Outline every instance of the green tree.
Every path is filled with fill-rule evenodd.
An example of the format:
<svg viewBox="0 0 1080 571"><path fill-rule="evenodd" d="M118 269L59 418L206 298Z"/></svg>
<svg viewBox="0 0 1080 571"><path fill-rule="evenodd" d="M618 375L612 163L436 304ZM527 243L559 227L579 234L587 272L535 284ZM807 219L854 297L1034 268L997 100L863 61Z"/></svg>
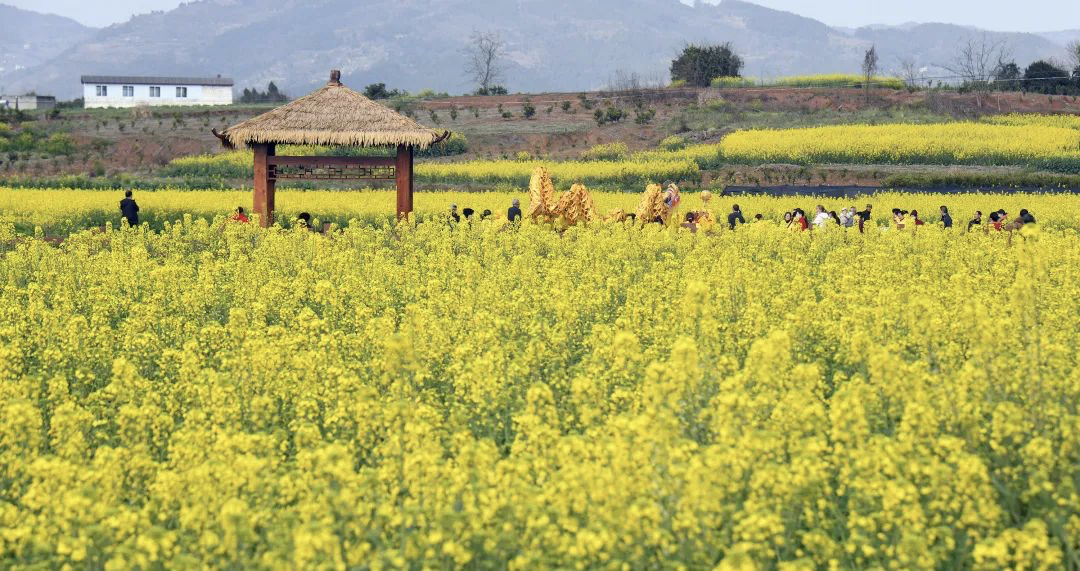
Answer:
<svg viewBox="0 0 1080 571"><path fill-rule="evenodd" d="M701 45L691 44L686 46L678 57L672 61L670 70L672 81L684 81L689 85L701 87L708 87L713 78L720 77L739 77L743 64L742 58L736 54L730 43L725 43L718 45Z"/></svg>
<svg viewBox="0 0 1080 571"><path fill-rule="evenodd" d="M994 84L996 89L1014 91L1020 89L1020 80L1023 74L1019 67L1014 61L1000 63L994 75Z"/></svg>
<svg viewBox="0 0 1080 571"><path fill-rule="evenodd" d="M1065 70L1054 65L1044 60L1039 60L1028 66L1024 73L1024 86L1026 90L1040 93L1053 94L1070 87L1069 73Z"/></svg>

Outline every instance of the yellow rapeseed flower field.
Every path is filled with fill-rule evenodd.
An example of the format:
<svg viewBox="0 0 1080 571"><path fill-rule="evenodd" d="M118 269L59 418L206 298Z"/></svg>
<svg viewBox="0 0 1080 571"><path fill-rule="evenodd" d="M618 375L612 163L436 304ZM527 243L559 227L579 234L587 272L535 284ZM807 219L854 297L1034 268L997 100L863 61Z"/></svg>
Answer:
<svg viewBox="0 0 1080 571"><path fill-rule="evenodd" d="M818 203L838 212L853 205L861 211L868 202L876 206L876 225L889 226L889 209L917 210L923 219L936 223L940 205L948 206L958 225L979 209L987 217L992 210L1004 209L1012 216L1025 208L1034 211L1043 227L1080 229L1080 199L1067 194L997 194L969 193L945 195L881 192L874 195L842 198L748 196L715 198L710 205L716 215L727 214L732 204L739 204L749 219L759 213L771 221L780 221L783 213L799 206L811 214ZM79 190L25 190L0 188L0 221L13 224L18 234L32 235L38 227L45 236L62 236L82 230L120 225L119 201L123 193ZM394 223L395 193L386 190L336 191L280 191L276 193L277 221L287 228L300 212L307 212L320 221L344 227L352 222L375 227ZM136 191L135 196L141 208L140 219L154 229L159 230L167 223L198 217L212 222L216 217L229 217L238 205L250 210L252 199L251 191L214 191ZM472 208L478 214L490 209L495 218L504 218L511 201L516 198L526 207L529 200L528 190L524 186L520 192L416 192L415 197L416 217L421 220L442 217L453 203L461 209ZM607 214L616 208L633 213L642 195L636 193L592 191L599 214ZM697 193L684 193L683 211L703 208ZM569 188L560 184L558 191L565 192Z"/></svg>
<svg viewBox="0 0 1080 571"><path fill-rule="evenodd" d="M355 223L328 235L221 220L247 193L136 193L152 224L135 229L75 232L59 245L15 235L21 221L84 220L115 207L116 196L101 193L0 191L0 561L4 568L511 569L1077 569L1080 565L1080 225L1080 199L1068 196L880 195L869 198L882 224L890 206L924 209L929 225L912 230L791 232L773 221L783 209L816 204L816 199L739 198L746 214L764 213L769 220L707 234L650 225L594 224L556 232L546 225L510 225L501 219L452 226L434 217L449 203L504 209L513 194L417 194L422 224L392 226L390 193L281 193L281 209L386 222ZM964 231L967 209L1034 210L1040 222L1013 235ZM638 196L595 193L597 208L632 208ZM941 203L952 205L958 228L943 230L931 216ZM721 222L733 199L716 196L710 205ZM682 209L700 208L700 197L684 194Z"/></svg>
<svg viewBox="0 0 1080 571"><path fill-rule="evenodd" d="M1024 165L1080 173L1080 132L1063 124L1004 124L959 122L953 123L918 125L901 124L879 125L848 125L776 130L752 130L735 132L725 137L720 144L722 156L728 161L757 163L768 162L880 164L943 164Z"/></svg>

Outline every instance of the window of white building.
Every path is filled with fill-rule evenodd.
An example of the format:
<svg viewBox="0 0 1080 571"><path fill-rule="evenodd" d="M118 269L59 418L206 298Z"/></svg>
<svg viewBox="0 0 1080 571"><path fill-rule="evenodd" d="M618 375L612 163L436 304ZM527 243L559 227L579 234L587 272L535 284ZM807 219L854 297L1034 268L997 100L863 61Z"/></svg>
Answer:
<svg viewBox="0 0 1080 571"><path fill-rule="evenodd" d="M186 87L176 87L176 97L179 98L187 98L188 94L188 88Z"/></svg>
<svg viewBox="0 0 1080 571"><path fill-rule="evenodd" d="M134 97L134 87L132 86L123 86L122 89L122 93L124 97Z"/></svg>
<svg viewBox="0 0 1080 571"><path fill-rule="evenodd" d="M161 86L151 86L149 89L149 95L153 98L157 98L161 97Z"/></svg>
<svg viewBox="0 0 1080 571"><path fill-rule="evenodd" d="M108 97L107 86L103 85L97 85L96 88L96 96L101 97Z"/></svg>

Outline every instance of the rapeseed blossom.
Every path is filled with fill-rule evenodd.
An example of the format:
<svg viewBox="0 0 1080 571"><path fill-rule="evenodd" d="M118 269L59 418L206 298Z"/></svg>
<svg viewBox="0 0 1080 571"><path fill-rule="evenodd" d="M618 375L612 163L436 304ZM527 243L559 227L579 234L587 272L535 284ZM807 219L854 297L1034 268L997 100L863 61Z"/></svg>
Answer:
<svg viewBox="0 0 1080 571"><path fill-rule="evenodd" d="M441 220L409 226L346 220L392 206L388 193L282 193L283 208L317 205L347 221L329 234L228 223L212 214L244 194L146 193L147 203L168 211L149 228L75 232L59 245L15 235L12 220L0 250L0 559L5 567L500 568L832 568L1076 568L1080 529L1080 378L1078 370L1080 236L1074 197L948 197L955 210L1025 205L1038 213L1040 230L1006 235L924 226L916 232L789 232L771 221L711 233L593 222L557 233L545 225L494 220L451 226ZM39 223L75 218L98 197L67 192L60 204L21 207ZM792 199L739 199L744 211L777 215ZM928 208L942 196L883 195L872 200ZM597 209L632 208L640 196L596 194ZM434 220L451 196L417 194L422 213ZM469 196L480 207L510 202L503 194ZM209 204L185 218L194 196ZM712 208L724 213L729 199L713 198ZM14 205L0 193L0 213Z"/></svg>

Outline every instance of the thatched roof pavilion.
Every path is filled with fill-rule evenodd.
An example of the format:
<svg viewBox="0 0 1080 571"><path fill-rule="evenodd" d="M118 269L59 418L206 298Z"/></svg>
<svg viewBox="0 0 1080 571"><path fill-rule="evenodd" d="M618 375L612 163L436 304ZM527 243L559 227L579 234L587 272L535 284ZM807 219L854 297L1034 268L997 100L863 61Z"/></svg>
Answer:
<svg viewBox="0 0 1080 571"><path fill-rule="evenodd" d="M340 71L334 70L326 86L280 107L214 134L229 148L251 147L255 154L254 210L265 227L272 223L274 185L278 179L329 180L396 180L398 188L398 216L407 216L412 210L412 169L414 148L425 149L448 137L449 131L437 132L344 86L340 80ZM278 157L275 152L276 144L332 146L397 147L397 158L358 157Z"/></svg>

